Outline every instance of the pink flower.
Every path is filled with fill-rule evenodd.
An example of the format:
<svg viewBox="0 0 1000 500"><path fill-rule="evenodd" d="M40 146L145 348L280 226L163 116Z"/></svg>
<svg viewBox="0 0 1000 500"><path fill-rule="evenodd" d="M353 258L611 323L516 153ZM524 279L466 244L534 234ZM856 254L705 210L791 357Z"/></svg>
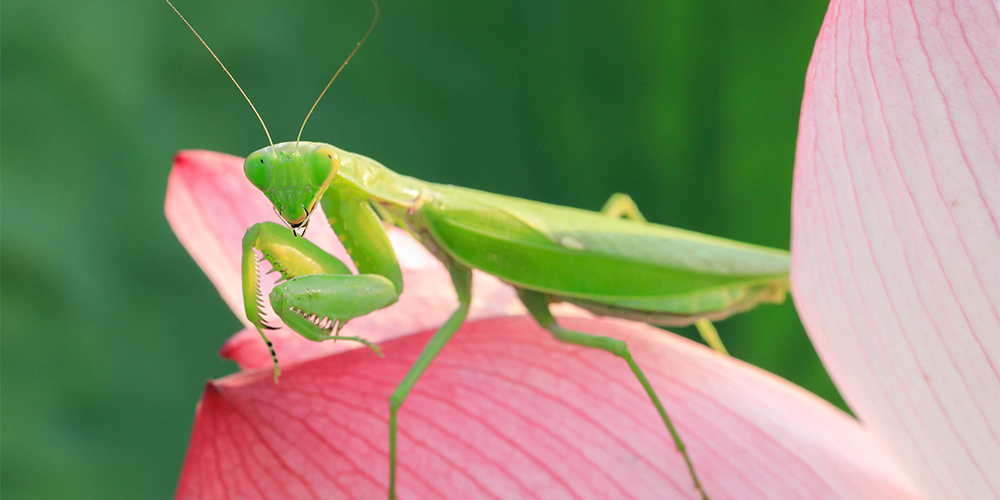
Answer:
<svg viewBox="0 0 1000 500"><path fill-rule="evenodd" d="M399 487L402 498L698 498L686 468L651 403L623 361L606 353L560 344L521 312L509 289L487 275L476 274L472 315L417 385L400 412ZM344 333L381 342L385 358L346 342L311 343L283 330L272 335L284 371L279 385L273 382L266 348L255 331L246 328L224 345L222 354L238 362L245 371L206 383L177 492L177 498L381 498L387 494L387 398L436 328L457 304L443 268L403 233L391 232L404 272L406 288L399 304L348 324ZM561 320L570 327L625 339L673 417L709 495L714 499L849 498L854 499L917 498L911 482L884 448L856 421L811 394L769 374L652 327L618 320L594 319L565 309ZM177 156L168 189L166 213L178 235L241 319L239 257L241 236L252 223L275 217L265 198L243 179L241 159L209 152L183 152ZM314 223L308 237L341 255L328 228Z"/></svg>
<svg viewBox="0 0 1000 500"><path fill-rule="evenodd" d="M889 445L926 498L1000 498L1000 233L997 214L1000 209L1000 98L1000 23L995 2L880 2L834 1L828 11L808 72L800 126L793 197L792 286L794 301L817 349L837 385L862 422Z"/></svg>

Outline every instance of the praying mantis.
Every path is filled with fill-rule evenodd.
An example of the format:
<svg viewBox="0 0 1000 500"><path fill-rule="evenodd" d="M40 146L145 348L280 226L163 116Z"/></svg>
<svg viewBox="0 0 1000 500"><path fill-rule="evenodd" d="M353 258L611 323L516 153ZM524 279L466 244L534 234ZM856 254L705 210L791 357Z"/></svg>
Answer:
<svg viewBox="0 0 1000 500"><path fill-rule="evenodd" d="M318 341L333 339L357 341L379 352L378 347L363 338L339 335L346 322L392 305L403 292L403 276L384 226L389 223L407 231L440 261L449 274L460 305L433 336L389 399L389 499L397 498L397 416L412 388L463 323L470 309L473 269L488 273L513 286L522 304L539 325L563 343L603 350L624 360L643 387L686 463L695 492L708 499L682 440L658 396L622 340L562 328L549 309L553 302L568 302L593 313L666 326L682 326L719 320L764 303L782 303L788 288L789 253L646 222L629 196L614 194L600 213L553 205L459 187L431 183L395 173L374 160L324 143L300 141L303 128L322 97L374 28L380 11L374 0L375 16L369 29L321 93L307 115L295 141L274 144L256 108L270 145L248 155L243 166L247 179L265 195L285 225L265 221L249 227L243 239L242 277L245 314L270 348L276 382L279 376L278 356L264 331L273 328L264 319L258 252L283 278L267 295L274 311L284 324L307 339ZM343 262L303 238L310 219L319 205L358 270L353 272ZM165 0L210 52L253 108L253 104L212 50L170 2Z"/></svg>

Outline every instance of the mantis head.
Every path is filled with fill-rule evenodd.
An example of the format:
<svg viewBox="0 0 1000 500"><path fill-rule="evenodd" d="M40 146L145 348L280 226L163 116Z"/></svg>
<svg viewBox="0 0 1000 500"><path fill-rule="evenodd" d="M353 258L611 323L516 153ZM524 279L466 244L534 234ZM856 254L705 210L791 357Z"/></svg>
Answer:
<svg viewBox="0 0 1000 500"><path fill-rule="evenodd" d="M248 102L261 124L271 146L259 150L248 156L245 162L245 172L249 180L267 196L280 218L292 229L296 237L304 235L308 219L322 195L336 173L340 163L336 150L328 145L320 143L301 142L300 139L306 123L319 102L330 86L368 37L377 23L379 16L379 8L376 0L372 0L374 15L371 25L323 90L307 114L295 142L274 144L263 120L250 99L233 76L204 40L170 1L165 0L211 54Z"/></svg>
<svg viewBox="0 0 1000 500"><path fill-rule="evenodd" d="M286 142L258 150L247 157L244 165L245 173L250 182L264 193L271 202L276 213L293 231L296 236L303 236L309 218L326 189L335 176L340 164L340 160L337 151L330 146L322 143L298 142Z"/></svg>

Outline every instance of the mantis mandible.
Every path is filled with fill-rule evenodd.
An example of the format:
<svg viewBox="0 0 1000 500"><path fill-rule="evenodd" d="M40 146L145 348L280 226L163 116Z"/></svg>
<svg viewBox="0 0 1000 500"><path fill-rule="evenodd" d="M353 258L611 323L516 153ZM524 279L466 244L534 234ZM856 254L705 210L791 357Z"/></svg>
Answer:
<svg viewBox="0 0 1000 500"><path fill-rule="evenodd" d="M514 287L520 300L537 323L561 342L607 351L625 361L649 397L685 461L696 490L704 500L708 498L683 443L661 401L622 340L562 328L549 309L552 302L565 301L595 313L665 326L681 326L718 320L767 302L782 303L788 287L789 253L646 222L629 196L614 194L600 213L553 205L420 180L395 173L374 160L321 143L299 141L306 122L329 86L375 27L380 9L374 0L375 15L371 26L314 103L295 141L273 144L263 120L254 108L271 145L248 155L244 166L247 179L267 197L286 226L266 221L250 227L243 240L242 276L246 316L270 347L276 382L279 374L277 355L265 333L259 277L257 251L281 273L283 280L268 294L272 307L283 323L306 338L316 341L335 339L357 341L379 351L364 338L338 335L345 322L393 304L403 291L402 274L383 224L393 224L407 231L439 259L449 273L460 305L437 331L389 399L389 499L396 498L397 416L411 389L463 323L470 308L473 268L491 274ZM307 222L319 205L356 266L358 273L304 238ZM177 9L166 0L216 59L239 89L239 84Z"/></svg>

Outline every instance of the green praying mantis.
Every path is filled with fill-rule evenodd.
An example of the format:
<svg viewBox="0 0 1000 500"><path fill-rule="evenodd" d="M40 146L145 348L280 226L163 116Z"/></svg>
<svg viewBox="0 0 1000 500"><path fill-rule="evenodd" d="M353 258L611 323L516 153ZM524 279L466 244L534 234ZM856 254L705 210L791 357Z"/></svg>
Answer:
<svg viewBox="0 0 1000 500"><path fill-rule="evenodd" d="M273 359L275 381L279 376L278 357L264 331L271 328L263 318L257 251L279 271L283 279L268 295L274 311L284 324L309 340L353 340L379 350L364 338L339 335L346 322L394 304L403 291L402 274L383 224L391 224L406 230L440 260L449 273L460 305L434 335L389 399L389 499L396 498L397 416L412 388L463 323L470 309L473 268L492 275L514 287L520 300L538 324L562 342L606 351L624 360L647 393L687 465L694 488L703 499L708 498L683 443L661 401L622 340L562 328L549 309L552 302L569 302L593 313L666 326L684 326L697 323L711 332L710 323L767 302L782 303L788 288L789 253L646 222L629 196L614 194L600 213L546 204L449 185L434 184L395 173L374 160L321 143L297 141L274 144L258 112L270 145L247 156L244 167L247 179L267 197L286 226L266 221L251 226L243 240L242 278L246 316L267 343ZM342 262L303 237L310 217L319 205L358 269L356 275ZM375 15L372 25L327 85L307 115L298 135L327 89L372 31L378 18L378 5L373 1ZM166 0L224 69L253 109L253 104L223 64L170 1Z"/></svg>

